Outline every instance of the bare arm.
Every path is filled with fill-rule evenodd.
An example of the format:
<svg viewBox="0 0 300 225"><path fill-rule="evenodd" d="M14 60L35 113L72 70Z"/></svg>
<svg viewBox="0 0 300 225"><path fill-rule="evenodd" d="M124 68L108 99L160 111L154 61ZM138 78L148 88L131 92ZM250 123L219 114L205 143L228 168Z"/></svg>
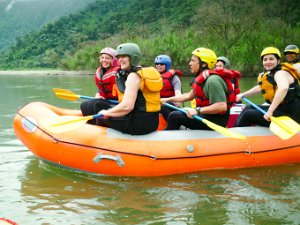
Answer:
<svg viewBox="0 0 300 225"><path fill-rule="evenodd" d="M184 102L192 100L194 98L194 94L192 89L190 92L179 95L173 96L174 97L165 98L161 98L161 103L164 103L169 101L174 102Z"/></svg>
<svg viewBox="0 0 300 225"><path fill-rule="evenodd" d="M119 104L112 108L108 110L102 110L99 112L105 116L115 117L118 117L126 115L134 109L135 102L137 97L138 89L139 91L141 79L140 76L135 73L131 73L128 77L126 83L126 87L124 95L122 100Z"/></svg>
<svg viewBox="0 0 300 225"><path fill-rule="evenodd" d="M225 102L218 102L211 105L204 107L202 107L200 108L201 114L216 114L221 113L227 110L227 103ZM190 109L186 111L188 112L187 113L188 117L192 118L194 115L198 115L198 113L196 109Z"/></svg>
<svg viewBox="0 0 300 225"><path fill-rule="evenodd" d="M259 85L257 85L247 91L239 94L236 97L236 101L239 102L243 99L241 98L244 97L255 95L261 92L260 91Z"/></svg>
<svg viewBox="0 0 300 225"><path fill-rule="evenodd" d="M289 87L290 84L293 83L294 80L292 76L286 71L281 70L277 72L276 73L274 76L275 81L277 85L277 89L275 93L274 98L267 112L264 116L264 117L267 121L273 114L273 113L281 102L283 101L288 91Z"/></svg>
<svg viewBox="0 0 300 225"><path fill-rule="evenodd" d="M206 114L216 114L221 113L227 111L227 103L225 102L217 102L213 104L202 108L201 113Z"/></svg>
<svg viewBox="0 0 300 225"><path fill-rule="evenodd" d="M173 87L174 87L175 96L183 95L182 94L181 89L182 87L181 82L178 76L176 75L174 75L174 76L171 82ZM180 107L180 102L174 102L174 103L176 107ZM175 73L175 71L173 72Z"/></svg>

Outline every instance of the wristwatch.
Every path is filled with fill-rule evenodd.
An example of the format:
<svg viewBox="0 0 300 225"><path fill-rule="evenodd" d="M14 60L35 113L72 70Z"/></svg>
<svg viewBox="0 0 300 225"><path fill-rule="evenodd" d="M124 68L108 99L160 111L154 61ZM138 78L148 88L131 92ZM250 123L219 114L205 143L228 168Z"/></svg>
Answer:
<svg viewBox="0 0 300 225"><path fill-rule="evenodd" d="M202 114L201 113L201 107L197 107L195 108L196 110L198 115Z"/></svg>

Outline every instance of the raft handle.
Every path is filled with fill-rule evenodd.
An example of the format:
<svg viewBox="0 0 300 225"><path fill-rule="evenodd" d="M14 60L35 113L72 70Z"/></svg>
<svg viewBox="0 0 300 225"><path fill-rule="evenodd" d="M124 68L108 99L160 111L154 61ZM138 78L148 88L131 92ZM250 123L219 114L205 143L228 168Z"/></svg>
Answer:
<svg viewBox="0 0 300 225"><path fill-rule="evenodd" d="M93 162L95 163L99 163L102 159L107 159L111 160L116 161L116 162L119 166L120 167L124 166L125 164L121 157L120 156L116 156L104 154L98 153L100 154L98 154L93 158Z"/></svg>

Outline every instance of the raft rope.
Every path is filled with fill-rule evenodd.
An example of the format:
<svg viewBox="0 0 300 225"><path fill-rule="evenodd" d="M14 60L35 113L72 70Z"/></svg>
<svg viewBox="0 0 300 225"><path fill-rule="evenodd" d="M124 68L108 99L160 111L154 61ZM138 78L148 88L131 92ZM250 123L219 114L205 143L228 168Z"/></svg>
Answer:
<svg viewBox="0 0 300 225"><path fill-rule="evenodd" d="M191 156L179 157L161 158L151 155L136 153L118 151L118 150L104 148L77 143L65 141L60 140L49 133L29 120L24 116L18 112L17 114L28 121L30 123L34 126L35 126L41 131L51 138L52 138L54 142L59 143L67 144L77 146L106 151L114 153L124 154L150 158L154 160L170 160L187 159L191 158L191 159L195 158L199 158L217 156L235 154L241 153L244 154L256 154L275 151L286 150L286 147L277 148L269 149L258 152L253 152L250 150L244 150L237 152L220 153L210 154L198 156ZM297 145L289 146L289 148L295 148L300 146L299 144Z"/></svg>

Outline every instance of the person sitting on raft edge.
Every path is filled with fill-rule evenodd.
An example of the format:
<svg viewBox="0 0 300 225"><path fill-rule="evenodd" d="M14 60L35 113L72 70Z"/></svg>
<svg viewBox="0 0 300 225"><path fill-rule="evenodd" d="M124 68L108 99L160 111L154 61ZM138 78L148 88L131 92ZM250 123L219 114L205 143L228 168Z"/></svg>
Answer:
<svg viewBox="0 0 300 225"><path fill-rule="evenodd" d="M162 79L159 72L153 67L142 67L138 65L141 59L141 51L138 45L134 43L123 43L118 46L116 50L116 56L119 60L120 68L116 75L116 86L118 94L118 98L119 104L113 107L105 108L98 113L104 116L98 119L97 120L97 125L112 128L127 134L136 135L140 135L147 134L156 130L159 124L159 113L161 109L160 102L160 91L163 85Z"/></svg>
<svg viewBox="0 0 300 225"><path fill-rule="evenodd" d="M98 90L96 94L94 99L82 102L80 106L81 111L83 116L87 116L97 114L103 107L108 107L112 104L110 100L117 100L117 94L114 90L116 72L120 69L119 65L118 60L115 55L115 50L110 47L104 47L100 52L99 57L99 61L100 65L95 72L94 79ZM89 124L95 124L97 120L93 119L88 121Z"/></svg>
<svg viewBox="0 0 300 225"><path fill-rule="evenodd" d="M270 116L281 116L285 115L290 117L299 123L300 123L300 90L299 79L297 71L290 63L280 63L281 55L279 49L272 47L266 47L261 53L261 59L265 72L258 74L258 84L250 89L237 95L237 101L240 101L244 97L250 96L262 93L265 101L271 105L263 105L259 106L267 113L264 115L252 106L248 105L240 114L235 124L235 127L239 127L250 126L254 124L257 125L267 127L270 125Z"/></svg>
<svg viewBox="0 0 300 225"><path fill-rule="evenodd" d="M163 80L163 88L160 92L160 97L163 98L181 95L182 94L181 90L182 86L180 78L183 75L181 71L179 70L172 69L172 62L171 58L167 55L158 55L155 59L154 61L156 69L159 71ZM161 108L161 113L166 122L167 121L168 115L175 109L172 109L166 106L162 105ZM180 103L173 103L171 102L169 103L178 107L180 106Z"/></svg>
<svg viewBox="0 0 300 225"><path fill-rule="evenodd" d="M228 121L230 113L230 109L235 102L235 96L232 84L230 80L233 78L233 73L226 69L219 71L214 70L217 61L217 57L214 51L206 48L197 48L192 53L191 59L189 64L191 72L195 75L190 92L177 96L166 98L162 98L160 102L164 103L169 101L176 102L184 102L192 100L195 98L196 102L196 109L188 109L186 114L183 114L179 111L175 111L171 112L168 118L166 130L175 130L180 129L181 125L182 125L189 129L206 130L211 129L205 124L192 119L194 115L198 115L205 119L209 120L212 122L225 127Z"/></svg>

